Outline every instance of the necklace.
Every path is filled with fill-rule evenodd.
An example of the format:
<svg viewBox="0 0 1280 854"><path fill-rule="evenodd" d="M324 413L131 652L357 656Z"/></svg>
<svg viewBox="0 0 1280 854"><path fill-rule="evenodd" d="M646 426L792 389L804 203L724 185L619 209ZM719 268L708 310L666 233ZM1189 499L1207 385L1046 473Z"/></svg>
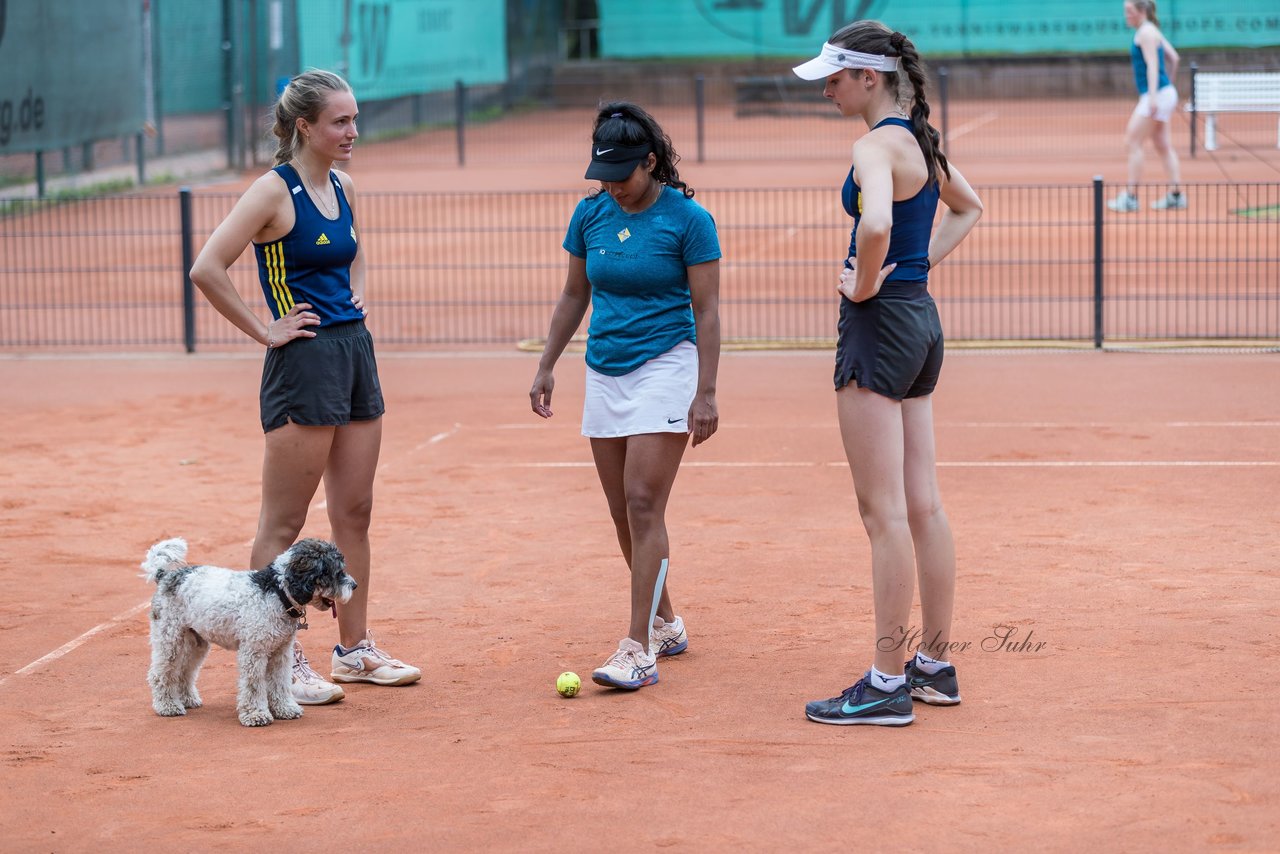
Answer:
<svg viewBox="0 0 1280 854"><path fill-rule="evenodd" d="M327 198L321 196L311 182L307 173L304 169L295 166L296 171L301 173L307 185L310 189L313 197L322 203L325 209L331 217L336 216L338 212L338 205L335 191L334 196L334 200L331 206Z"/></svg>

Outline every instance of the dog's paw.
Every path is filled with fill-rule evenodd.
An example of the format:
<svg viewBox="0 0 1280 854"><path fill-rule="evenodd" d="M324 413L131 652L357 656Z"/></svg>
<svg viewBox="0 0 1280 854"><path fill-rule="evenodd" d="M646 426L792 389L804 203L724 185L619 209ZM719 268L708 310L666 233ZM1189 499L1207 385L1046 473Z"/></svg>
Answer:
<svg viewBox="0 0 1280 854"><path fill-rule="evenodd" d="M303 715L303 710L301 706L295 702L290 702L279 706L272 706L271 711L275 719L280 720L291 720L299 718Z"/></svg>
<svg viewBox="0 0 1280 854"><path fill-rule="evenodd" d="M186 714L186 707L181 703L170 700L155 700L153 703L153 708L158 715L167 717L176 716L182 716Z"/></svg>
<svg viewBox="0 0 1280 854"><path fill-rule="evenodd" d="M194 692L183 697L182 702L187 709L193 709L202 707L203 703L201 698L198 693Z"/></svg>
<svg viewBox="0 0 1280 854"><path fill-rule="evenodd" d="M265 709L251 709L249 710L243 710L238 713L238 717L241 724L247 727L267 726L271 724L274 719L271 713Z"/></svg>

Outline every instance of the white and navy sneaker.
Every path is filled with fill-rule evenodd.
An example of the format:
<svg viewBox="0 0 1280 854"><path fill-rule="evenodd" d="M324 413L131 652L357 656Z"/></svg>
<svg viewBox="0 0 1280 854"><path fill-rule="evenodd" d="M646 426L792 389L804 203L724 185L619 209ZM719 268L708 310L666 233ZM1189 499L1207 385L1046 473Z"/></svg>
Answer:
<svg viewBox="0 0 1280 854"><path fill-rule="evenodd" d="M612 654L601 667L593 671L592 680L601 686L633 690L659 682L655 655L630 637L622 639L619 643L617 651Z"/></svg>
<svg viewBox="0 0 1280 854"><path fill-rule="evenodd" d="M688 647L688 639L684 624L681 617L676 615L673 621L667 622L660 617L655 617L650 633L649 651L656 657L667 657L677 655L686 651Z"/></svg>
<svg viewBox="0 0 1280 854"><path fill-rule="evenodd" d="M1170 191L1163 197L1152 202L1151 207L1154 210L1185 210L1187 207L1187 201L1185 195L1180 191Z"/></svg>
<svg viewBox="0 0 1280 854"><path fill-rule="evenodd" d="M806 718L819 723L841 725L863 725L904 726L913 722L912 698L905 684L891 692L881 691L871 685L871 673L867 673L852 686L834 698L809 702L806 706Z"/></svg>
<svg viewBox="0 0 1280 854"><path fill-rule="evenodd" d="M1107 202L1107 207L1114 212L1135 212L1139 210L1139 204L1137 196L1127 191L1123 191L1114 198Z"/></svg>
<svg viewBox="0 0 1280 854"><path fill-rule="evenodd" d="M904 673L907 687L912 698L933 705L956 705L962 702L954 665L948 665L934 674L928 674L917 665L914 655L904 666Z"/></svg>

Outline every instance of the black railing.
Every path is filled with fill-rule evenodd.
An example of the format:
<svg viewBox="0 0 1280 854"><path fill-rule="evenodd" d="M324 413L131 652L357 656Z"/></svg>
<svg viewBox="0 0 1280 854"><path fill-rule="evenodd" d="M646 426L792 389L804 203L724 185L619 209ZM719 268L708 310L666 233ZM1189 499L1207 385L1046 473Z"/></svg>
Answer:
<svg viewBox="0 0 1280 854"><path fill-rule="evenodd" d="M1151 210L1163 188L1140 187L1141 211L1114 213L1104 203L1117 189L1095 182L1061 186L992 186L979 188L987 210L971 237L930 278L951 341L1031 341L1100 346L1126 341L1175 340L1277 341L1280 337L1280 184L1194 184L1186 186L1187 210ZM23 350L73 347L176 350L244 348L254 346L183 282L190 260L237 199L236 195L184 192L178 195L126 196L54 204L0 199L0 347ZM565 191L518 193L363 193L360 198L361 246L368 254L370 321L381 344L390 346L505 345L542 336L565 277L564 229L579 193ZM696 197L716 218L724 255L721 283L722 329L727 340L828 346L834 338L835 283L848 241L849 222L833 188L703 189ZM232 281L249 304L266 313L251 252L231 267Z"/></svg>

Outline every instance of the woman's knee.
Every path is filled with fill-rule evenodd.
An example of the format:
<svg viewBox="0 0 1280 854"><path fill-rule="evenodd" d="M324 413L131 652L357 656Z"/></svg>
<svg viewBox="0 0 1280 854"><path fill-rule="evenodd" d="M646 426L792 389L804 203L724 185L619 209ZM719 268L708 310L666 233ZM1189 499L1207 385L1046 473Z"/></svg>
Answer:
<svg viewBox="0 0 1280 854"><path fill-rule="evenodd" d="M661 522L664 504L652 490L644 489L633 489L627 491L626 500L626 523L633 529L642 529Z"/></svg>
<svg viewBox="0 0 1280 854"><path fill-rule="evenodd" d="M909 499L907 511L908 523L913 530L917 530L931 523L944 513L940 497L935 494L913 499Z"/></svg>
<svg viewBox="0 0 1280 854"><path fill-rule="evenodd" d="M360 498L328 502L330 525L336 529L355 531L367 531L370 525L373 505L372 496L365 496Z"/></svg>

